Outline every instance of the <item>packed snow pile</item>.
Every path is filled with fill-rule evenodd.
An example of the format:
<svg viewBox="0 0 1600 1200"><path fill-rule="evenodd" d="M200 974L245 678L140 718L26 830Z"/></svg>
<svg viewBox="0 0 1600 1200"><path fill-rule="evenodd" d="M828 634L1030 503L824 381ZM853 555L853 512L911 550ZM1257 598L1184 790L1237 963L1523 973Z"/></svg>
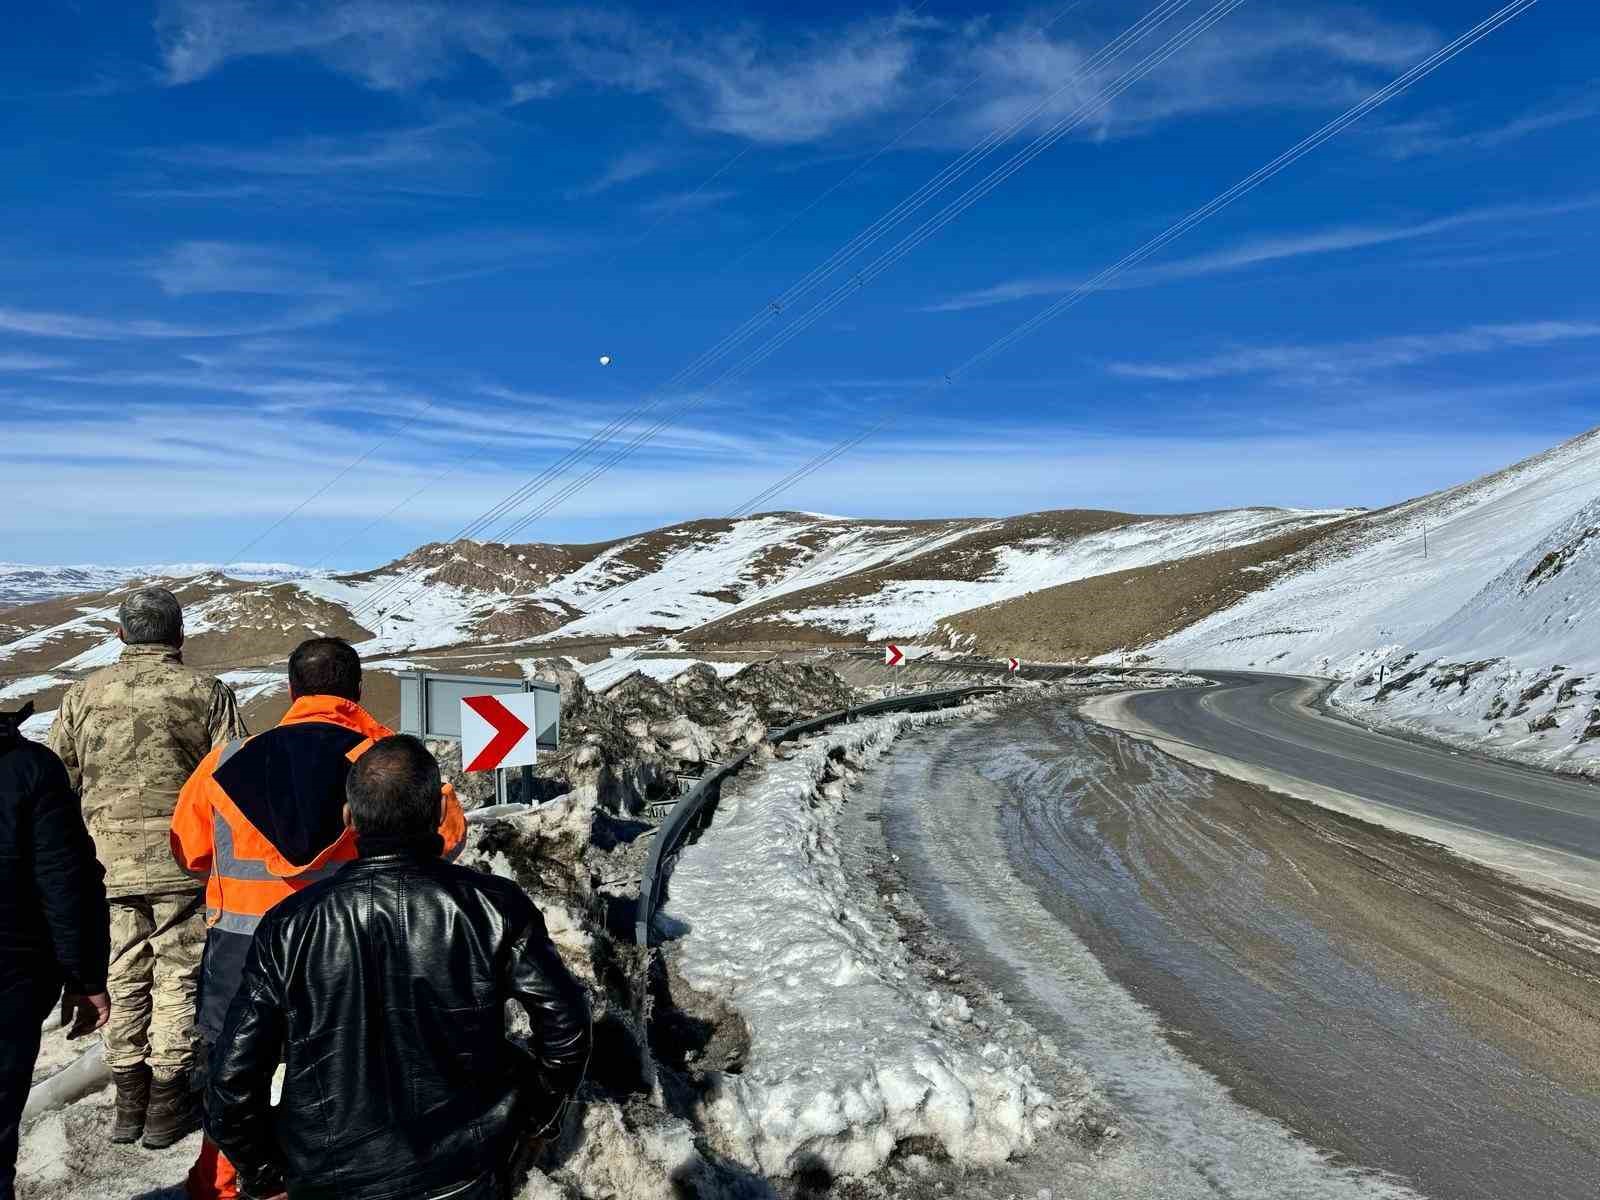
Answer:
<svg viewBox="0 0 1600 1200"><path fill-rule="evenodd" d="M711 1146L770 1178L809 1174L860 1176L877 1171L905 1144L934 1148L957 1164L995 1164L1029 1148L1058 1116L1020 1052L978 1028L965 998L929 986L900 944L873 920L842 862L836 822L848 784L903 728L961 716L960 710L865 719L811 739L752 779L725 786L713 835L685 850L673 876L663 924L683 935L666 951L682 1004L734 1013L740 1029L737 1067L713 1073L701 1105Z"/></svg>
<svg viewBox="0 0 1600 1200"><path fill-rule="evenodd" d="M1376 654L1361 663L1362 673L1339 688L1334 697L1346 712L1364 721L1386 724L1544 766L1587 773L1600 772L1600 498L1585 504L1494 578L1455 613L1407 645Z"/></svg>
<svg viewBox="0 0 1600 1200"><path fill-rule="evenodd" d="M636 672L642 673L660 682L669 682L690 668L704 664L724 678L737 674L746 664L742 662L707 662L701 659L672 657L646 657L634 656L631 650L613 650L610 657L599 662L581 665L577 668L590 690L602 693L619 681Z"/></svg>
<svg viewBox="0 0 1600 1200"><path fill-rule="evenodd" d="M769 726L834 711L859 701L855 691L827 668L804 662L756 663L727 680L709 664L696 663L664 683L636 670L599 695L589 689L581 673L563 660L546 659L525 663L527 674L562 686L561 748L542 755L535 769L539 801L570 792L595 799L603 811L638 816L648 805L671 797L681 777L699 777L709 764L726 762L763 738ZM447 771L458 772L456 785L467 808L493 803L493 778L487 773L460 775L459 744L441 741L431 747Z"/></svg>

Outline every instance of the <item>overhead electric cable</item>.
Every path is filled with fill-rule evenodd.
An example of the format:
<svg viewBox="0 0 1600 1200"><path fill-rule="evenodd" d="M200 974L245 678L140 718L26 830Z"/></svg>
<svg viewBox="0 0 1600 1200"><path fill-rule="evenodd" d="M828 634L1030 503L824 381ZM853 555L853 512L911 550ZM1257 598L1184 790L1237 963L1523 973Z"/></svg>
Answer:
<svg viewBox="0 0 1600 1200"><path fill-rule="evenodd" d="M1129 268L1135 266L1264 183L1347 128L1532 7L1539 0L1514 0L1327 124L1107 268L925 386L932 389L955 380L1007 348L1094 293L1101 290ZM823 452L788 476L798 481L866 439L855 434ZM790 484L780 481L735 511L744 511L771 498ZM886 414L873 429L881 428L888 419ZM908 401L903 400L890 407L898 409Z"/></svg>
<svg viewBox="0 0 1600 1200"><path fill-rule="evenodd" d="M979 145L936 174L933 178L889 212L892 219L880 218L786 292L785 297L801 296L806 288L824 280L845 259L883 235L889 228L979 161L992 148L1026 126L1066 90L1079 85L1082 77L1106 64L1194 0L1165 0L1088 59L1078 74L1010 124L985 136ZM567 469L613 439L636 421L660 406L667 396L659 392L620 416L521 486L455 536L473 538L542 489ZM678 386L737 346L782 311L781 299L763 308L669 379L663 388ZM367 598L358 606L357 615L385 606L426 568L419 568L408 576L401 576ZM613 465L664 428L671 420L659 421L634 440L626 452L607 461ZM531 518L519 521L499 540L504 540L550 509L542 505ZM685 406L697 408L703 396ZM1244 0L1230 0L1234 7ZM725 371L718 383L729 377ZM593 472L586 479L599 478Z"/></svg>

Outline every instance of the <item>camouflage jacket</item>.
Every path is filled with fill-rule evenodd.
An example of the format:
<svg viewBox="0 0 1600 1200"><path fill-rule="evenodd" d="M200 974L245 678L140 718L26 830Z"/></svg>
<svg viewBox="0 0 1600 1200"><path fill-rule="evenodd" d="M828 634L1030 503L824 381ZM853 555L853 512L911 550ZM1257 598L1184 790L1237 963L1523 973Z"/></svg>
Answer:
<svg viewBox="0 0 1600 1200"><path fill-rule="evenodd" d="M124 647L119 661L74 685L63 698L50 734L50 744L66 766L73 786L80 794L84 817L106 871L107 892L111 898L192 890L198 885L176 865L169 847L169 828L180 788L215 744L247 735L232 692L223 682L183 667L181 652L165 646L137 645Z"/></svg>

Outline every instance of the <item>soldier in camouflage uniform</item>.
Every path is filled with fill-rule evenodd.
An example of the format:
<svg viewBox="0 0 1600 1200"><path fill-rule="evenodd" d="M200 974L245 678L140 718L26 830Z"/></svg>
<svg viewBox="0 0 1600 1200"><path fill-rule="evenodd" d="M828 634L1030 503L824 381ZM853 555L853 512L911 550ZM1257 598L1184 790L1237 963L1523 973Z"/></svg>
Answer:
<svg viewBox="0 0 1600 1200"><path fill-rule="evenodd" d="M117 1086L117 1113L111 1140L155 1149L171 1145L198 1126L198 1114L191 1088L198 967L206 935L200 886L174 863L168 830L181 786L214 745L247 735L229 687L182 665L182 613L176 598L164 588L147 588L131 594L121 605L119 635L125 645L118 662L74 685L62 699L49 743L65 764L105 870L111 914L112 959L108 986L113 1012L105 1033L105 1057Z"/></svg>

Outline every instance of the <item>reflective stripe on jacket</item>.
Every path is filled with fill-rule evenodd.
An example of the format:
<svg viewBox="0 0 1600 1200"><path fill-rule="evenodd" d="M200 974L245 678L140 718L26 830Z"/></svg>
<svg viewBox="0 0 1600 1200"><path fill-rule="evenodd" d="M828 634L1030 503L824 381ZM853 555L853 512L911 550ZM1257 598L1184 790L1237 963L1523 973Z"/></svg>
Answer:
<svg viewBox="0 0 1600 1200"><path fill-rule="evenodd" d="M356 703L329 695L297 698L279 726L253 737L230 741L210 752L182 788L171 824L171 851L180 869L206 882L207 921L212 930L202 971L200 1011L202 1033L216 1034L237 985L246 948L262 917L282 900L332 874L357 857L355 836L343 823L344 789L350 766L376 742L392 733ZM452 788L444 785L444 817L439 829L447 858L454 858L464 846L467 823ZM236 945L218 944L218 935L239 935Z"/></svg>

